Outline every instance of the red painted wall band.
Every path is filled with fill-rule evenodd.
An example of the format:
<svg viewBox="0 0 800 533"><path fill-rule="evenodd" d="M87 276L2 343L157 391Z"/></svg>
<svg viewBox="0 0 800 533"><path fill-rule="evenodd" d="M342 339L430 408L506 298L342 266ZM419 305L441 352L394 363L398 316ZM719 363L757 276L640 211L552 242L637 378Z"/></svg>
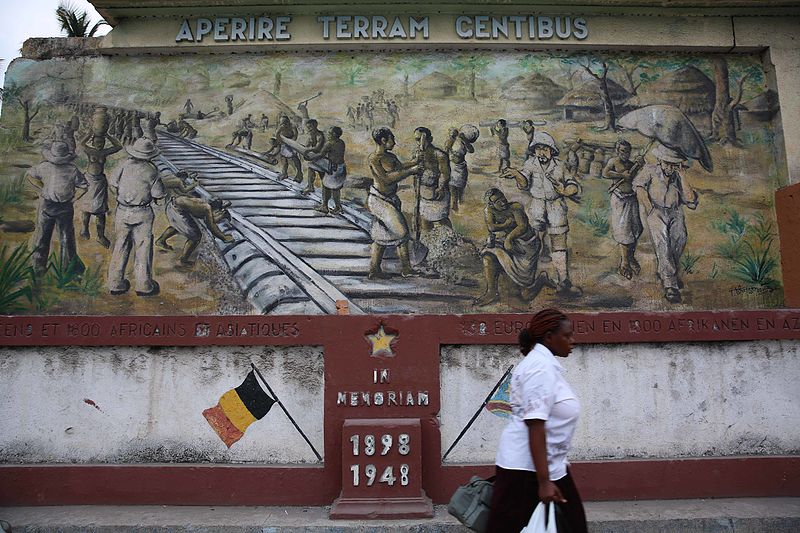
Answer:
<svg viewBox="0 0 800 533"><path fill-rule="evenodd" d="M0 316L0 345L18 346L55 345L106 346L283 345L311 345L335 342L365 320L373 324L388 322L399 324L406 333L423 326L442 344L515 344L520 329L524 327L530 314L492 314L488 315L285 316L174 316L170 317L114 316ZM753 311L698 311L675 313L608 312L604 313L568 313L574 324L576 341L580 343L605 343L738 341L800 338L800 310L757 310Z"/></svg>
<svg viewBox="0 0 800 533"><path fill-rule="evenodd" d="M525 326L529 315L396 316L192 317L0 317L0 345L151 345L174 346L211 345L322 345L325 351L324 446L326 465L302 468L268 466L180 465L0 465L0 505L109 504L234 505L327 505L338 496L342 485L341 432L343 421L353 418L419 418L422 425L422 470L424 491L437 502L447 502L456 487L475 473L490 475L491 466L441 466L441 440L437 416L440 410L440 349L442 344L515 344L519 330ZM635 499L743 496L800 496L800 457L752 457L748 458L644 461L606 461L575 464L575 475L586 499ZM570 314L579 343L733 341L800 338L800 311L770 311ZM387 388L373 378L377 367L391 372L391 390L422 392L427 396L423 404L376 407L339 399ZM390 355L375 356L366 336L380 324L397 334Z"/></svg>
<svg viewBox="0 0 800 533"><path fill-rule="evenodd" d="M0 465L0 505L145 505L152 504L175 505L328 505L338 495L339 485L332 483L326 467L285 467L226 465L160 465ZM753 457L577 462L571 468L582 497L587 500L673 499L721 497L800 497L800 456L759 456ZM440 466L436 472L425 472L424 483L425 492L437 503L446 503L458 485L476 474L486 477L493 473L493 467L485 465Z"/></svg>
<svg viewBox="0 0 800 533"><path fill-rule="evenodd" d="M324 469L319 467L285 467L151 464L145 465L0 465L0 505L255 505L328 505L340 488L332 485Z"/></svg>

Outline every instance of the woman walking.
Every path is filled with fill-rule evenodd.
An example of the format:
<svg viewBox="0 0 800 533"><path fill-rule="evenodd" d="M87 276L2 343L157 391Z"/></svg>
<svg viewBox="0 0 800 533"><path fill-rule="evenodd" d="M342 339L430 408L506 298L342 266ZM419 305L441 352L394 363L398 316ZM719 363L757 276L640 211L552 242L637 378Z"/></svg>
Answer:
<svg viewBox="0 0 800 533"><path fill-rule="evenodd" d="M555 309L545 309L534 315L528 328L522 331L519 338L520 350L525 356L513 371L510 396L513 416L500 437L496 462L496 474L487 533L518 533L527 523L538 502L556 502L561 512L564 529L572 533L587 533L587 526L582 501L569 471L567 458L580 410L580 405L572 389L562 375L563 368L556 358L567 358L572 350L572 325L566 315Z"/></svg>

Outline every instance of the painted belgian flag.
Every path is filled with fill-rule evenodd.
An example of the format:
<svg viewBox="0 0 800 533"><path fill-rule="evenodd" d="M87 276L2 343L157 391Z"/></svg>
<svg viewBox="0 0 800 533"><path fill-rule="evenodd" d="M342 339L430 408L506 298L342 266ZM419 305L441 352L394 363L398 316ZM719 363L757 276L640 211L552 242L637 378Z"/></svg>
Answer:
<svg viewBox="0 0 800 533"><path fill-rule="evenodd" d="M254 371L250 370L241 385L224 393L216 406L203 411L203 415L211 426L227 446L229 448L243 436L246 429L254 422L264 417L269 411L275 402L262 388L257 381Z"/></svg>

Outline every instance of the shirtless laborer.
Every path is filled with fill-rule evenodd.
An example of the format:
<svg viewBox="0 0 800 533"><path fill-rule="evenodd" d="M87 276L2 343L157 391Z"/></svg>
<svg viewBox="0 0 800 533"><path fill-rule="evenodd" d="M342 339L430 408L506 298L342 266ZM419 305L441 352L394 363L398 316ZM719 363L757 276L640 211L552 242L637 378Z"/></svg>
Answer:
<svg viewBox="0 0 800 533"><path fill-rule="evenodd" d="M367 206L374 217L371 232L372 239L369 278L373 279L382 275L381 264L386 246L396 246L401 262L401 275L407 277L415 274L411 266L409 255L409 229L401 210L401 202L397 194L399 182L417 173L421 166L415 161L402 163L391 150L395 147L395 136L389 128L382 127L373 131L372 136L377 146L375 151L369 156L369 165L374 181L367 200Z"/></svg>
<svg viewBox="0 0 800 533"><path fill-rule="evenodd" d="M337 126L332 126L328 133L328 139L319 151L308 150L305 154L306 158L327 169L322 174L322 204L316 209L326 214L330 211L328 205L332 197L334 201L333 213L340 213L342 209L340 195L347 176L347 171L344 158L346 147L345 143L341 139L342 129Z"/></svg>

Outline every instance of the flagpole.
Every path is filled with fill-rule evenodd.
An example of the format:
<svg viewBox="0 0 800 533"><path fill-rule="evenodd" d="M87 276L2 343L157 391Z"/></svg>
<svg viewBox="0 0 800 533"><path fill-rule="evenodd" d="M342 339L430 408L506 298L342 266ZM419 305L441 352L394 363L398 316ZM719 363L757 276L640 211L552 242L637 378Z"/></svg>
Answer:
<svg viewBox="0 0 800 533"><path fill-rule="evenodd" d="M251 361L251 366L256 373L267 388L269 392L284 412L290 421L298 431L306 442L311 448L318 460L322 462L322 458L308 438L279 399L263 376L254 364Z"/></svg>
<svg viewBox="0 0 800 533"><path fill-rule="evenodd" d="M508 368L489 393L481 405L460 433L456 439L446 452L442 458L442 463L472 425L506 377L513 369L514 365L508 366Z"/></svg>

